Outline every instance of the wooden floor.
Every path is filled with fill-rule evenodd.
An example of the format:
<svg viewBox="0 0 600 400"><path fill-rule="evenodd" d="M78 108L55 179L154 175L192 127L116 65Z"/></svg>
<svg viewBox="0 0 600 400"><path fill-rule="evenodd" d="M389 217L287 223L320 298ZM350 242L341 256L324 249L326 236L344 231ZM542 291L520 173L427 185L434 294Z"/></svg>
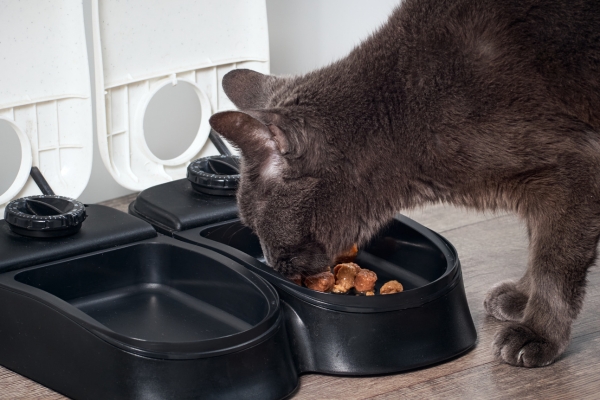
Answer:
<svg viewBox="0 0 600 400"><path fill-rule="evenodd" d="M482 303L488 287L501 280L519 278L523 272L527 256L527 243L524 228L516 218L506 215L478 215L443 206L433 206L407 215L448 238L458 250L462 265L465 285L471 311L479 336L478 345L463 357L433 367L411 372L379 377L349 378L310 374L302 376L300 387L293 400L308 399L498 399L600 399L600 315L596 312L600 303L600 274L595 266L589 277L588 295L582 313L574 325L572 342L563 357L553 365L537 369L521 369L501 364L494 360L491 353L491 343L494 332L502 324L484 315ZM64 397L26 378L0 367L0 399L64 399ZM107 203L124 211L132 196Z"/></svg>

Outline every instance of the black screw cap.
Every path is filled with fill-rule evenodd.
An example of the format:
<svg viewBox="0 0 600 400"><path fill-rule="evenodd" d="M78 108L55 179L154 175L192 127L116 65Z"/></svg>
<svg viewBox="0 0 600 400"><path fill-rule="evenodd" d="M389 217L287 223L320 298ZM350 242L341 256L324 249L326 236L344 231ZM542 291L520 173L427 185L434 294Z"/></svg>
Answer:
<svg viewBox="0 0 600 400"><path fill-rule="evenodd" d="M191 182L192 187L195 191L207 194L225 196L234 196L240 181L239 156L222 155L205 157L201 158L190 163L187 169L187 179Z"/></svg>
<svg viewBox="0 0 600 400"><path fill-rule="evenodd" d="M57 237L70 235L79 231L83 222L86 218L86 213L85 206L79 201L66 197L54 195L39 195L26 197L14 200L9 203L5 209L4 217L10 228L13 232L24 236L42 238Z"/></svg>

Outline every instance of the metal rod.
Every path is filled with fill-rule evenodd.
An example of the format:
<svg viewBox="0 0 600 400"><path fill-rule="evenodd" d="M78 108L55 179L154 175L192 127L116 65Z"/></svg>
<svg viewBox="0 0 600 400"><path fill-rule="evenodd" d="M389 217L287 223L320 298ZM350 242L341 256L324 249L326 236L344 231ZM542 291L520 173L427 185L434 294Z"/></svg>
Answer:
<svg viewBox="0 0 600 400"><path fill-rule="evenodd" d="M209 134L209 137L211 141L215 146L221 155L231 156L231 153L222 139L217 132L212 129L211 130Z"/></svg>
<svg viewBox="0 0 600 400"><path fill-rule="evenodd" d="M55 194L52 189L47 182L41 172L38 168L34 166L34 167L31 168L30 175L33 179L38 187L44 195L53 195Z"/></svg>

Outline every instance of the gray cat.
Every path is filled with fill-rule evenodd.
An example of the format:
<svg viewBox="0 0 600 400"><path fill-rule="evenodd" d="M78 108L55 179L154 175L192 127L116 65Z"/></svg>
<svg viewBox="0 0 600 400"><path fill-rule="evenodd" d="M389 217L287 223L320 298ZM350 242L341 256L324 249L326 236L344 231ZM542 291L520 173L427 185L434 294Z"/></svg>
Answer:
<svg viewBox="0 0 600 400"><path fill-rule="evenodd" d="M594 263L600 231L600 0L405 0L393 13L386 24L343 59L303 76L278 78L246 70L235 70L223 77L223 89L240 110L214 114L210 125L242 150L242 181L237 195L241 218L260 238L268 264L285 275L319 273L353 243L364 244L399 211L426 203L444 202L484 210L510 210L521 216L528 228L531 254L525 275L518 282L503 282L491 289L484 303L488 314L507 322L494 337L493 350L502 361L518 366L533 367L551 364L567 347L572 323L582 307L587 270Z"/></svg>

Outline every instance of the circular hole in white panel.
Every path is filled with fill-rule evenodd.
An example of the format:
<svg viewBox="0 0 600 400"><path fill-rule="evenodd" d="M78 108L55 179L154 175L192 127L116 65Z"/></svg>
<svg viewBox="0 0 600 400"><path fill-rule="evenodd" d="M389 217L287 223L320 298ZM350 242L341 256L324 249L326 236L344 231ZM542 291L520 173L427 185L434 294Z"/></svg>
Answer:
<svg viewBox="0 0 600 400"><path fill-rule="evenodd" d="M144 115L143 126L145 140L151 152L158 158L162 160L169 160L177 157L190 147L199 130L202 114L200 100L193 86L183 81L179 81L177 85L166 85L157 92L149 102Z"/></svg>
<svg viewBox="0 0 600 400"><path fill-rule="evenodd" d="M0 195L6 192L12 185L16 178L21 166L21 156L22 152L20 140L13 126L6 121L0 119Z"/></svg>

